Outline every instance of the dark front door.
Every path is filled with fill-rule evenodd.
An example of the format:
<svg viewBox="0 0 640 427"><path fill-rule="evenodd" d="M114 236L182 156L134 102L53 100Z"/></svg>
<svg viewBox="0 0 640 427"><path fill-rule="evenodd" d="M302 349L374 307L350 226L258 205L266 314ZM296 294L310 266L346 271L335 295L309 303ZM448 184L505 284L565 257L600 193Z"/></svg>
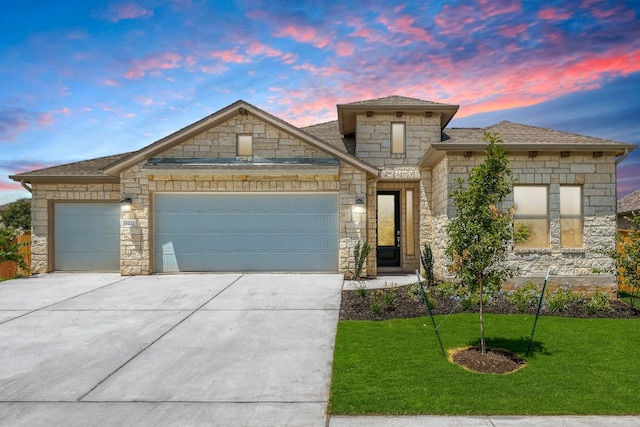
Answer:
<svg viewBox="0 0 640 427"><path fill-rule="evenodd" d="M400 266L400 193L397 191L381 191L377 193L377 264L379 267L392 266Z"/></svg>

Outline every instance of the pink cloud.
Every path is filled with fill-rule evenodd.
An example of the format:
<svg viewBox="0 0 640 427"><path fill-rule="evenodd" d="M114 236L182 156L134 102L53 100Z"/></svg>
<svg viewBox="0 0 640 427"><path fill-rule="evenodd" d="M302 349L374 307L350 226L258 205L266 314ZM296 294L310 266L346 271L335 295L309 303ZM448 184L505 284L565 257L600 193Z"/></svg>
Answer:
<svg viewBox="0 0 640 427"><path fill-rule="evenodd" d="M526 31L528 27L528 25L524 24L519 24L521 25L517 25L508 27L506 26L499 28L499 34L506 38L515 38L515 37L520 35Z"/></svg>
<svg viewBox="0 0 640 427"><path fill-rule="evenodd" d="M335 47L336 53L340 56L349 56L353 54L354 50L354 46L352 43L346 42L338 42Z"/></svg>
<svg viewBox="0 0 640 427"><path fill-rule="evenodd" d="M246 53L252 56L261 56L274 57L278 57L283 55L281 51L270 46L261 43L256 41L250 43L246 50Z"/></svg>
<svg viewBox="0 0 640 427"><path fill-rule="evenodd" d="M125 75L125 78L132 79L137 79L143 77L148 73L158 75L160 70L174 69L180 67L181 55L173 52L164 52L150 55L147 56L138 60L134 60L131 67Z"/></svg>
<svg viewBox="0 0 640 427"><path fill-rule="evenodd" d="M519 0L503 0L499 1L493 0L480 0L479 3L481 11L481 18L487 18L499 15L515 13L516 12L520 12L522 8Z"/></svg>
<svg viewBox="0 0 640 427"><path fill-rule="evenodd" d="M464 34L470 34L476 31L476 30L484 27L483 23L476 24L478 15L476 10L471 6L464 4L453 6L445 4L440 13L435 16L434 20L437 26L440 27L440 33L447 35L453 34L457 35Z"/></svg>
<svg viewBox="0 0 640 427"><path fill-rule="evenodd" d="M0 191L7 191L24 190L20 183L14 182L10 182L0 181Z"/></svg>
<svg viewBox="0 0 640 427"><path fill-rule="evenodd" d="M110 87L114 87L118 86L118 82L113 79L107 79L103 81L103 84Z"/></svg>
<svg viewBox="0 0 640 427"><path fill-rule="evenodd" d="M318 48L323 48L330 43L330 37L326 35L322 36L313 27L302 25L297 25L289 24L276 31L273 35L276 37L285 37L290 38L300 43L310 44Z"/></svg>
<svg viewBox="0 0 640 427"><path fill-rule="evenodd" d="M546 7L548 8L543 9L538 12L538 17L545 20L559 21L560 20L566 20L572 17L572 14L568 12L563 12L565 13L560 12L556 9L551 7Z"/></svg>
<svg viewBox="0 0 640 427"><path fill-rule="evenodd" d="M392 19L388 19L381 16L378 21L386 27L389 32L403 34L409 37L404 43L405 44L411 43L416 41L420 41L429 43L433 43L434 41L433 37L427 33L425 29L414 25L416 18L405 15Z"/></svg>
<svg viewBox="0 0 640 427"><path fill-rule="evenodd" d="M237 48L227 50L223 51L213 51L209 53L209 57L212 58L220 59L224 62L233 63L247 63L252 61L243 55L237 52Z"/></svg>
<svg viewBox="0 0 640 427"><path fill-rule="evenodd" d="M133 2L127 2L129 3L111 4L108 9L102 16L104 18L112 22L116 23L121 20L129 19L146 18L153 16L154 14L153 10L145 8Z"/></svg>

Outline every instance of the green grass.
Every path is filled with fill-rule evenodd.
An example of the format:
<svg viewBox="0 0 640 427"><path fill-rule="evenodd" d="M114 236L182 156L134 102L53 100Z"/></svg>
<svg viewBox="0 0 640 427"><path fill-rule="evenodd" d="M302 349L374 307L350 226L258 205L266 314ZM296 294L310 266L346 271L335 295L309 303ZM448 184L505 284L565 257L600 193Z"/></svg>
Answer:
<svg viewBox="0 0 640 427"><path fill-rule="evenodd" d="M329 410L333 414L428 414L475 415L640 414L640 371L638 363L640 354L640 320L614 319L578 319L555 317L541 317L538 322L533 349L527 360L527 366L517 372L506 375L472 373L450 362L442 355L429 318L403 319L380 322L342 321L338 324ZM524 358L534 317L525 315L484 315L488 345L508 349ZM477 314L457 314L447 318L439 329L445 349L464 347L477 342L479 331ZM440 322L444 317L438 316L435 321Z"/></svg>

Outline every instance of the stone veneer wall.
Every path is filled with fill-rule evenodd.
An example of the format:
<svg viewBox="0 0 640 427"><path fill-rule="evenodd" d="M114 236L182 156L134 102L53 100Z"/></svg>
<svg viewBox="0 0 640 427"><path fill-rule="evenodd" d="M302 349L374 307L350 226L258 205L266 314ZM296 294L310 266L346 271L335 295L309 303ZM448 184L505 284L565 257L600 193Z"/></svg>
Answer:
<svg viewBox="0 0 640 427"><path fill-rule="evenodd" d="M53 208L49 202L81 201L86 202L95 202L116 201L120 200L119 184L33 184L32 191L31 214L32 219L31 242L32 264L32 273L44 273L53 269L52 260L49 256L50 250L54 247L48 238L53 227L51 213Z"/></svg>
<svg viewBox="0 0 640 427"><path fill-rule="evenodd" d="M121 273L125 275L150 274L153 270L150 241L151 229L152 195L156 192L255 192L259 191L274 192L337 192L340 200L339 225L340 234L339 267L341 272L353 271L353 260L352 251L356 241L367 238L363 215L352 213L352 207L357 197L366 198L366 174L346 165L341 165L339 175L300 175L282 176L260 175L144 175L138 166L123 174L122 182L123 194L132 198L132 211L122 213L122 219L137 219L137 227L121 228Z"/></svg>
<svg viewBox="0 0 640 427"><path fill-rule="evenodd" d="M164 152L157 157L170 158L176 157L189 158L236 158L237 134L252 135L253 157L270 158L331 158L331 156L312 146L291 136L285 132L250 115L244 116L238 115L223 123L190 139L183 143Z"/></svg>
<svg viewBox="0 0 640 427"><path fill-rule="evenodd" d="M616 222L616 180L615 157L607 155L594 159L591 153L572 153L568 158L560 158L560 153L540 153L536 158L529 158L526 153L509 153L510 167L519 185L534 184L549 186L550 247L537 249L516 249L509 255L508 263L519 269L521 277L536 278L544 277L547 267L551 267L552 285L568 283L577 286L615 286L615 276L593 274L593 268L606 269L612 267L612 261L606 256L597 253L593 250L600 247L612 248L615 244ZM559 189L562 184L582 186L583 192L583 216L584 248L564 248L560 247ZM484 160L484 156L476 153L470 159L460 154L449 154L446 167L448 175L446 185L447 193L451 192L458 177L466 178L470 170ZM455 215L453 203L449 201L446 215L438 215L440 207L433 209L437 212L433 219L434 244L437 248L446 247L447 239L444 228L448 222L447 217ZM444 182L434 182L435 205L439 205L437 194L445 189ZM448 262L443 251L437 251L437 264L443 265ZM510 206L514 202L511 194L505 203ZM434 180L442 174L435 172L439 165L433 171ZM444 270L440 269L441 276Z"/></svg>
<svg viewBox="0 0 640 427"><path fill-rule="evenodd" d="M338 192L340 201L339 224L340 235L339 264L340 271L345 272L353 269L353 248L357 240L367 238L365 217L352 213L352 207L357 197L366 200L366 174L348 165L341 164L338 175L244 175L240 172L235 175L218 175L214 173L203 175L144 173L139 165L121 173L122 197L132 197L132 212L122 213L122 219L137 219L137 227L121 229L121 271L122 275L149 274L153 272L151 238L153 232L151 228L152 196L153 192L243 192L248 191L303 192L330 191ZM164 158L181 157L236 158L237 134L253 134L253 153L255 157L274 158L331 158L327 154L250 115L244 116L239 115L159 155Z"/></svg>
<svg viewBox="0 0 640 427"><path fill-rule="evenodd" d="M440 142L441 138L440 119L439 115L435 114L431 117L425 117L425 115L417 115L405 114L401 117L385 114L374 114L371 118L363 114L358 114L356 128L356 156L377 167L382 167L389 169L399 166L408 166L415 167L421 157L432 142ZM405 153L397 154L391 154L391 125L395 122L405 122Z"/></svg>

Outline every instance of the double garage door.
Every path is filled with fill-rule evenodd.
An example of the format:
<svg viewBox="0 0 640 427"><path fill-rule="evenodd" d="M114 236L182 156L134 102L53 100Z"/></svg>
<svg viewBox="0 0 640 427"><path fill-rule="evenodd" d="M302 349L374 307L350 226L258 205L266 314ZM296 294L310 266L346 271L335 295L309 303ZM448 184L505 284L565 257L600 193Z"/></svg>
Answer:
<svg viewBox="0 0 640 427"><path fill-rule="evenodd" d="M154 272L211 272L232 271L243 272L258 271L281 272L336 272L338 268L338 195L334 193L221 193L161 194L154 195L153 231L154 241Z"/></svg>

